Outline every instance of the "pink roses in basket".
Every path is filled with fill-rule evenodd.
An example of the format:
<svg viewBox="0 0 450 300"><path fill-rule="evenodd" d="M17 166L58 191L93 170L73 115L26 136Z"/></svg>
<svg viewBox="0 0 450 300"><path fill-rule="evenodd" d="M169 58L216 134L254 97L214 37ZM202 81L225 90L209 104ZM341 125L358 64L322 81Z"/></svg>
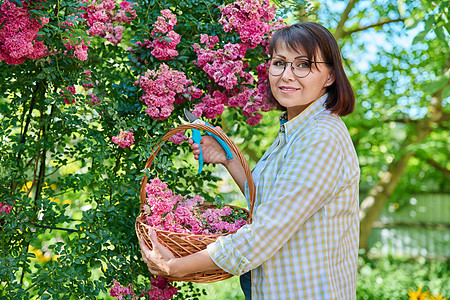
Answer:
<svg viewBox="0 0 450 300"><path fill-rule="evenodd" d="M144 208L147 224L161 230L179 233L202 235L221 234L235 231L246 224L246 215L243 211L227 206L212 208L208 208L203 197L197 195L192 198L176 194L167 187L167 183L163 182L158 178L154 178L146 185L147 203Z"/></svg>

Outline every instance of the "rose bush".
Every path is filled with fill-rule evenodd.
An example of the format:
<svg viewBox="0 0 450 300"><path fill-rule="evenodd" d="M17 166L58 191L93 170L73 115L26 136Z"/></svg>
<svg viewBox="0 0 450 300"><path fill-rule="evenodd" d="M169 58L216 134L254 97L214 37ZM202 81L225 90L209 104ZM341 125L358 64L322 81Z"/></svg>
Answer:
<svg viewBox="0 0 450 300"><path fill-rule="evenodd" d="M113 294L150 291L157 280L150 275L140 257L138 242L134 232L134 221L139 212L139 189L142 176L159 177L170 183L177 194L196 195L201 191L206 199L213 199L215 178L208 169L198 176L194 166L175 164L173 158L189 154L185 136L178 135L163 147L150 170L143 170L144 163L164 133L180 123L178 117L185 107L216 125L221 123L224 112L232 115L237 126L257 125L263 117L261 113L273 109L266 101L264 60L268 39L274 28L281 26L283 22L275 16L275 9L267 0L237 1L153 0L132 2L117 0L39 0L35 1L5 0L0 6L0 123L2 134L0 141L0 298L25 299L87 299L104 298L114 286ZM172 283L184 292L175 294L174 299L194 297L200 293L192 284ZM119 281L129 290L120 289Z"/></svg>

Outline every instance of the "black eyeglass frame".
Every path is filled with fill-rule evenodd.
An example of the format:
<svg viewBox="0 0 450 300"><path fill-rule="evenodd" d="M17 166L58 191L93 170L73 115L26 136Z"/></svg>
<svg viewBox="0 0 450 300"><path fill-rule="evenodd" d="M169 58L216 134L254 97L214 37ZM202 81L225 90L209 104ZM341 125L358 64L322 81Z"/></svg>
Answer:
<svg viewBox="0 0 450 300"><path fill-rule="evenodd" d="M299 76L295 74L293 64L298 58L293 61L289 62L282 60L280 61L283 61L285 65L283 70L279 75L275 75L273 74L269 71L270 67L270 64L268 67L268 74L269 72L272 76L279 77L277 76L282 76L283 74L286 70L286 68L289 63L291 64L291 69L293 75L299 78L304 78L308 76L311 72L311 68L313 63L315 64L322 63L327 64L331 66L332 64L328 62L314 61L308 59L304 59L304 61L306 61L310 64L309 67L309 72L304 76ZM265 58L266 63L269 63L273 58L274 57L270 58Z"/></svg>

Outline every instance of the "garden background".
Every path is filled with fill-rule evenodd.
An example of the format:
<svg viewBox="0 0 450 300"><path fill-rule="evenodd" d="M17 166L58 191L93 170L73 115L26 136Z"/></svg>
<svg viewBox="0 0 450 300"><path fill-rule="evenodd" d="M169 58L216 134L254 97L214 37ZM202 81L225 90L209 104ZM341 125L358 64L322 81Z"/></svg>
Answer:
<svg viewBox="0 0 450 300"><path fill-rule="evenodd" d="M449 244L450 187L449 178L450 25L448 21L450 1L401 0L291 1L268 2L261 0L216 1L212 0L139 0L135 3L118 0L75 1L69 0L2 0L0 9L0 299L113 299L109 294L114 278L124 286L132 285L135 292L155 290L139 252L134 223L139 211L139 188L143 175L159 176L177 192L186 195L201 193L209 201L220 195L226 202L241 205L246 203L222 169L208 166L197 176L197 167L182 136L164 145L151 169L144 170L145 162L160 139L169 129L181 124L182 109L187 108L215 125L220 125L239 146L252 167L277 134L277 113L265 101L265 63L267 40L276 28L299 21L316 21L330 29L339 43L347 73L356 93L357 104L354 114L344 117L359 156L361 169L361 248L358 273L358 299L417 299L419 287L437 298L450 295ZM174 284L180 288L174 299L244 299L235 277L215 284Z"/></svg>

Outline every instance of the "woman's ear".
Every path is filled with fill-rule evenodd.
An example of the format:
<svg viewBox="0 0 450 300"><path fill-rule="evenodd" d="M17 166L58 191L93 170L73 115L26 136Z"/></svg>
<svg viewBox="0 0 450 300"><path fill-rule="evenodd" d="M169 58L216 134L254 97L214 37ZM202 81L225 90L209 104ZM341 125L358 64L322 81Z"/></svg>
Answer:
<svg viewBox="0 0 450 300"><path fill-rule="evenodd" d="M325 83L325 87L331 86L334 83L335 79L335 73L333 69L329 69L331 70L329 71L327 81Z"/></svg>

